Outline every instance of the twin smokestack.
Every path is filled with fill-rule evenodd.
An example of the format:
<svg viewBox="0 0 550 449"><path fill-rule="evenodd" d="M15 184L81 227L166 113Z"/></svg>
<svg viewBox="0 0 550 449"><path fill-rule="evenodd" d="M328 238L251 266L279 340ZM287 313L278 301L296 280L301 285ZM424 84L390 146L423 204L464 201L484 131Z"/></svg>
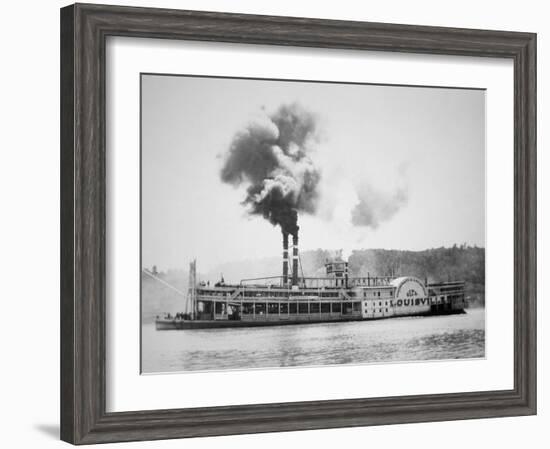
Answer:
<svg viewBox="0 0 550 449"><path fill-rule="evenodd" d="M289 234L283 231L283 285L287 286L289 282L289 254L288 250L289 242ZM298 286L298 237L297 232L293 237L293 249L292 272L292 286Z"/></svg>

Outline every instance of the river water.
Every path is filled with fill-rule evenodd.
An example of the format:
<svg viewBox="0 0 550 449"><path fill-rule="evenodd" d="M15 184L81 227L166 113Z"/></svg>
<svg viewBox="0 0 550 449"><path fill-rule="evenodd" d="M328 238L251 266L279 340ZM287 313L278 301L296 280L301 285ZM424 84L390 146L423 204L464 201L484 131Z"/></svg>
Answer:
<svg viewBox="0 0 550 449"><path fill-rule="evenodd" d="M481 358L485 356L485 309L469 309L466 314L443 316L397 318L383 320L281 326L252 328L156 331L154 324L145 324L142 328L142 373L264 368L342 364L351 364L471 358Z"/></svg>

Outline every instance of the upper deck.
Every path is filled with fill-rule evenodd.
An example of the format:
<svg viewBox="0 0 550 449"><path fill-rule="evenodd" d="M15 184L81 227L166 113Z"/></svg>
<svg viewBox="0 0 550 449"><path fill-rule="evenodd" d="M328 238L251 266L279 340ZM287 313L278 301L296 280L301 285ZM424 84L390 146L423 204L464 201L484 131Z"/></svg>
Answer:
<svg viewBox="0 0 550 449"><path fill-rule="evenodd" d="M275 276L272 277L244 279L237 283L231 283L219 282L212 284L205 282L200 282L197 286L197 290L204 291L219 292L231 292L236 290L249 291L292 292L302 292L307 291L351 289L356 287L369 288L378 288L382 287L393 288L391 283L396 277L382 276L376 277L372 276L341 279L329 277L306 277L298 278L298 285L293 286L289 284L284 285L283 277Z"/></svg>
<svg viewBox="0 0 550 449"><path fill-rule="evenodd" d="M308 297L322 299L365 297L393 297L400 281L404 277L392 277L386 276L380 277L369 276L348 278L342 282L336 279L327 277L310 278L299 278L298 285L283 285L282 277L274 277L246 279L237 284L231 284L220 282L213 284L202 282L196 285L196 294L204 299L243 298L304 299ZM464 282L458 281L453 282L423 283L427 296L459 294L464 292Z"/></svg>

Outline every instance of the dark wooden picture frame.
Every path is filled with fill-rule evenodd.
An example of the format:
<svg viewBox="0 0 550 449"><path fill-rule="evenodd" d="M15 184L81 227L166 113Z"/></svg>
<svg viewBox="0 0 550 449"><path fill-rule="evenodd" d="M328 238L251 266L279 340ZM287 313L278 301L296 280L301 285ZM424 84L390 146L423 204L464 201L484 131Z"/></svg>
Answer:
<svg viewBox="0 0 550 449"><path fill-rule="evenodd" d="M524 415L536 414L536 35L531 33L461 29L188 11L78 4L61 9L61 418L61 439L79 444L314 429ZM514 64L514 386L512 390L341 400L335 400L111 413L106 412L105 336L106 270L105 236L106 232L105 55L106 36L119 36L310 47L511 58Z"/></svg>

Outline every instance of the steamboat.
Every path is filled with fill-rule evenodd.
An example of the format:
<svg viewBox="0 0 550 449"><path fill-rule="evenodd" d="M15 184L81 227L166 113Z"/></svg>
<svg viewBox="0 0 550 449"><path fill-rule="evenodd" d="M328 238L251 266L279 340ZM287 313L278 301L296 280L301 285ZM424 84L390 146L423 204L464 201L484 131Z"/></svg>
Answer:
<svg viewBox="0 0 550 449"><path fill-rule="evenodd" d="M155 320L156 330L194 329L239 327L272 326L299 324L384 319L398 317L465 313L466 305L463 281L430 283L413 276L377 276L355 277L349 276L349 264L340 256L327 260L325 266L325 277L305 277L299 270L298 236L293 234L292 255L292 265L289 259L289 235L283 232L283 256L281 276L241 280L238 284L225 283L223 279L214 284L197 280L196 260L190 263L188 291L185 295L184 311L175 315L168 314ZM151 272L145 273L164 283Z"/></svg>

